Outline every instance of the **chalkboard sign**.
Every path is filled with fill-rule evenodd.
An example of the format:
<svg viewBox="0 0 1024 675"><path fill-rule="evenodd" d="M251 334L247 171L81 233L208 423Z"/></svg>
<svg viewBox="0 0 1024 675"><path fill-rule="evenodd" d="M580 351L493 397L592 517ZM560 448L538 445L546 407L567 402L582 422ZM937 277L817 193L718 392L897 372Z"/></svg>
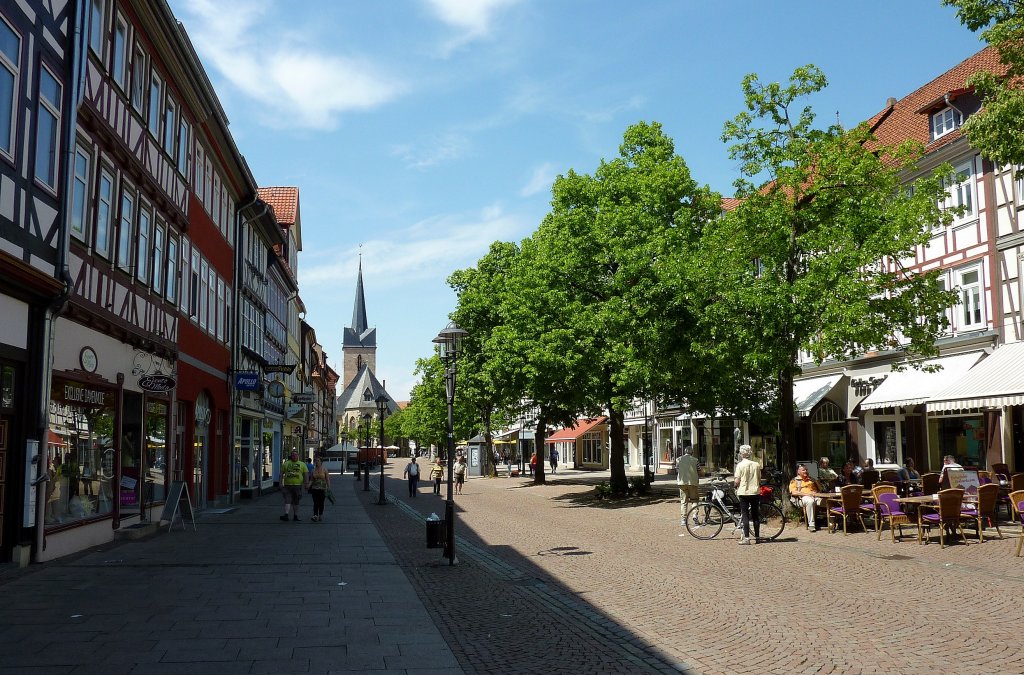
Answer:
<svg viewBox="0 0 1024 675"><path fill-rule="evenodd" d="M180 513L183 529L186 529L185 523L187 518L192 522L194 531L196 528L194 514L190 500L186 484L182 481L173 481L170 486L167 497L161 517L161 524L167 522L169 531L173 526L175 516Z"/></svg>

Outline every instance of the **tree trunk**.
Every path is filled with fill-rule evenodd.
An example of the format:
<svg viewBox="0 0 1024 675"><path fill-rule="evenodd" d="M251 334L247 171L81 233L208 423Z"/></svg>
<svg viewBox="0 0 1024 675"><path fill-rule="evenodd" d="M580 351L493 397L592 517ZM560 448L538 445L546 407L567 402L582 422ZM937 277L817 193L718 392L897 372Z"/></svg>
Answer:
<svg viewBox="0 0 1024 675"><path fill-rule="evenodd" d="M779 382L780 418L779 423L780 437L776 460L777 464L776 469L782 471L786 475L790 475L793 460L792 453L793 449L796 445L796 427L794 415L794 389L793 374L791 370L785 369L780 373Z"/></svg>
<svg viewBox="0 0 1024 675"><path fill-rule="evenodd" d="M544 461L543 461L546 433L546 414L542 409L538 416L535 434L534 452L536 453L537 460L534 469L534 484L537 485L545 484ZM525 459L529 462L529 458Z"/></svg>
<svg viewBox="0 0 1024 675"><path fill-rule="evenodd" d="M481 417L484 424L485 446L481 463L481 475L496 477L497 473L494 458L491 423L491 417L492 407L483 407L481 410Z"/></svg>
<svg viewBox="0 0 1024 675"><path fill-rule="evenodd" d="M610 437L609 454L610 483L613 494L626 494L628 487L625 471L624 452L625 448L623 435L624 425L624 412L615 409L610 402L608 406L609 414L609 433Z"/></svg>

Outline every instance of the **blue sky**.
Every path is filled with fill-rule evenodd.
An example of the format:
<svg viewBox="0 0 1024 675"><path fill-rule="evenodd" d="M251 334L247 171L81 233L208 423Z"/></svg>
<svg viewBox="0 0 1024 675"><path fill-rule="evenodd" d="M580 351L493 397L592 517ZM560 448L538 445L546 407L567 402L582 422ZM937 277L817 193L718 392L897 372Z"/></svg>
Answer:
<svg viewBox="0 0 1024 675"><path fill-rule="evenodd" d="M601 159L615 156L626 126L641 120L661 122L696 179L729 196L737 171L720 139L723 123L741 111L740 80L752 71L765 80L786 80L795 67L813 62L827 74L831 86L811 102L824 125L838 119L851 126L880 110L889 96L901 98L983 47L938 0L630 0L169 0L173 11L188 31L227 112L235 138L260 186L299 186L304 243L299 264L300 291L317 335L339 373L342 328L350 323L359 253L361 245L369 322L378 328L378 373L396 399L408 398L416 359L431 354L431 340L444 325L456 299L444 281L454 269L472 266L495 240L518 241L532 233L548 209L553 178L571 169L591 174Z"/></svg>

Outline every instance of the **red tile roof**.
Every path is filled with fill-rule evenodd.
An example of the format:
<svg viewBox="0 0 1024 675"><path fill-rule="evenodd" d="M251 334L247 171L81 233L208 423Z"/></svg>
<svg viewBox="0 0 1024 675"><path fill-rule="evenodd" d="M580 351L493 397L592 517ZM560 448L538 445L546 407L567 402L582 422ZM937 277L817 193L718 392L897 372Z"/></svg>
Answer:
<svg viewBox="0 0 1024 675"><path fill-rule="evenodd" d="M266 187L257 189L258 197L271 206L279 223L283 226L291 225L295 223L298 216L299 206L299 189L295 187Z"/></svg>
<svg viewBox="0 0 1024 675"><path fill-rule="evenodd" d="M575 426L557 431L545 439L545 443L563 442L575 440L593 428L607 421L607 417L602 416L594 419L580 419Z"/></svg>
<svg viewBox="0 0 1024 675"><path fill-rule="evenodd" d="M929 113L947 93L955 97L967 92L966 80L973 74L984 71L1004 74L1007 68L1000 62L997 51L992 47L987 47L913 92L880 111L868 121L873 133L879 142L886 145L895 145L908 140L915 140L925 145L927 152L931 152L961 137L959 128L931 142L931 135Z"/></svg>

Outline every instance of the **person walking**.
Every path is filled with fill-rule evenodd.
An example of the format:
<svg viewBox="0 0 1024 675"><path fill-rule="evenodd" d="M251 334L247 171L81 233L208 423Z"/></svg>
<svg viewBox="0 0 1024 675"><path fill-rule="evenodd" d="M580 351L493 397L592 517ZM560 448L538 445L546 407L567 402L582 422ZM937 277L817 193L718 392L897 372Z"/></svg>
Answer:
<svg viewBox="0 0 1024 675"><path fill-rule="evenodd" d="M289 513L293 521L300 521L297 510L301 499L303 489L308 487L308 468L304 462L298 461L298 450L292 449L288 460L282 461L281 474L281 482L284 499L284 514L279 518L283 521L289 521Z"/></svg>
<svg viewBox="0 0 1024 675"><path fill-rule="evenodd" d="M317 522L322 521L327 491L330 487L329 473L323 465L321 457L317 457L314 462L314 468L311 475L310 482L310 492L313 502L313 512L312 521Z"/></svg>
<svg viewBox="0 0 1024 675"><path fill-rule="evenodd" d="M406 466L403 473L408 480L409 497L417 497L417 489L420 472L420 468L414 454Z"/></svg>
<svg viewBox="0 0 1024 675"><path fill-rule="evenodd" d="M455 493L461 495L467 472L466 458L463 456L458 457L454 468L455 488Z"/></svg>
<svg viewBox="0 0 1024 675"><path fill-rule="evenodd" d="M759 512L760 494L760 466L751 459L752 447L746 444L741 446L739 451L741 460L737 465L734 474L734 485L740 501L741 519L743 534L739 542L742 545L756 544L759 537L760 516ZM750 539L750 526L753 521L754 539Z"/></svg>
<svg viewBox="0 0 1024 675"><path fill-rule="evenodd" d="M552 474L555 474L558 464L559 458L559 454L553 443L549 456L549 462Z"/></svg>
<svg viewBox="0 0 1024 675"><path fill-rule="evenodd" d="M679 491L681 510L681 525L685 525L685 518L691 504L698 500L699 462L692 454L692 446L687 445L676 461L677 485Z"/></svg>
<svg viewBox="0 0 1024 675"><path fill-rule="evenodd" d="M534 475L537 463L537 454L535 451L531 456L529 463L530 471L530 475Z"/></svg>
<svg viewBox="0 0 1024 675"><path fill-rule="evenodd" d="M436 458L434 463L431 467L429 477L434 481L433 494L437 495L441 495L441 485L444 474L444 467L441 461L440 457Z"/></svg>

